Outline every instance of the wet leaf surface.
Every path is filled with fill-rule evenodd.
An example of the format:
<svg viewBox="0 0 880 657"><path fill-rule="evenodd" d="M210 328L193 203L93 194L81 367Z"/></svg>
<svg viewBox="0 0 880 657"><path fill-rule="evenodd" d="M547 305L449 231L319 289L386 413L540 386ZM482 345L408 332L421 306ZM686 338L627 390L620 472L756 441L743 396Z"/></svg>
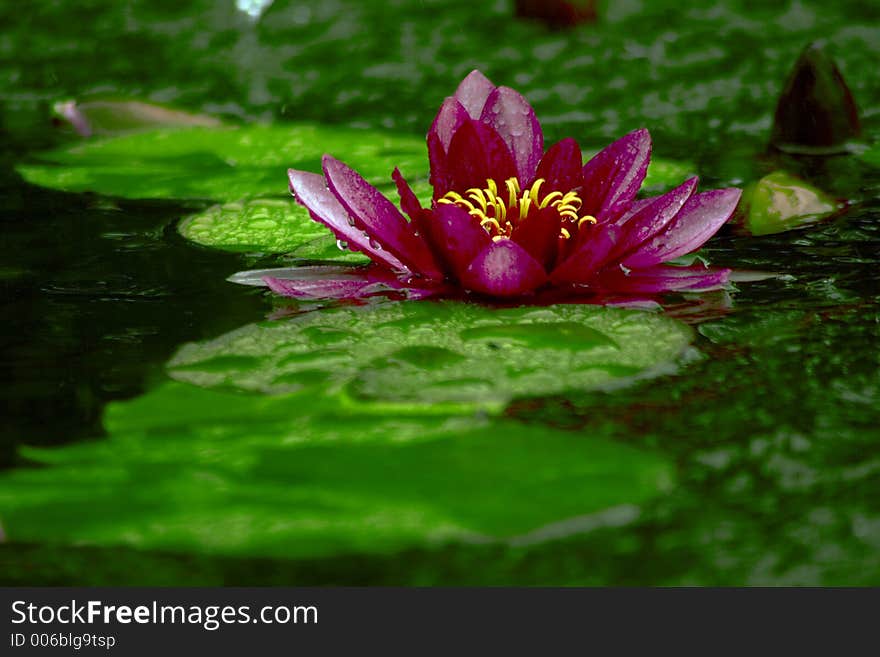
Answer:
<svg viewBox="0 0 880 657"><path fill-rule="evenodd" d="M287 320L252 324L205 343L187 345L168 363L172 377L202 386L277 393L319 389L344 394L355 403L380 403L440 407L446 404L495 408L515 396L551 394L569 389L582 389L625 382L652 370L669 369L688 344L691 331L686 326L655 314L581 305L564 305L502 309L455 302L418 302L324 309Z"/></svg>

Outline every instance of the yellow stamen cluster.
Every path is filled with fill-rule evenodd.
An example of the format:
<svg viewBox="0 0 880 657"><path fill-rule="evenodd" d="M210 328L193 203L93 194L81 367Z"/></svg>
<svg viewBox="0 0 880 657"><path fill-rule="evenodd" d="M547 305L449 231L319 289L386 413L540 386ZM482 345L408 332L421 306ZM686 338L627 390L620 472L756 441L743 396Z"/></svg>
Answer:
<svg viewBox="0 0 880 657"><path fill-rule="evenodd" d="M508 178L504 183L506 194L500 193L496 182L491 179L487 180L486 188L469 188L464 195L451 191L438 200L438 203L457 205L479 220L481 226L496 240L509 235L518 223L525 220L532 208L542 209L553 206L568 228L580 229L585 222L596 223L596 219L590 215L580 216L579 211L584 203L575 191L565 192L553 191L540 198L540 190L546 179L537 179L528 190L522 191L517 178ZM560 238L567 239L571 238L571 231L563 226L560 230Z"/></svg>

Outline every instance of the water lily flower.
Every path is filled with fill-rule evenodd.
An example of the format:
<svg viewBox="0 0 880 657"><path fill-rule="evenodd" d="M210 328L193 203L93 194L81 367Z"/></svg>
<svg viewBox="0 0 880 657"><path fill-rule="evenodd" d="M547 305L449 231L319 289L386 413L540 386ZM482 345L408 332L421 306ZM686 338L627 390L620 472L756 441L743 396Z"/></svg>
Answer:
<svg viewBox="0 0 880 657"><path fill-rule="evenodd" d="M400 209L349 166L329 155L323 157L323 175L290 169L290 190L315 220L327 226L341 243L370 257L374 264L362 268L309 267L241 273L238 282L253 282L257 276L276 293L299 298L361 298L377 294L403 294L413 297L467 294L499 299L525 299L578 297L598 301L619 297L650 297L666 292L717 289L726 283L729 271L708 269L705 265L679 266L663 264L698 249L730 218L741 195L737 188L698 192L695 177L661 196L636 199L650 161L651 141L647 130L639 129L624 136L584 163L578 143L567 137L544 152L543 133L529 102L512 88L497 87L476 70L463 79L454 95L444 101L427 135L433 200L424 208L397 168L392 174L400 197Z"/></svg>

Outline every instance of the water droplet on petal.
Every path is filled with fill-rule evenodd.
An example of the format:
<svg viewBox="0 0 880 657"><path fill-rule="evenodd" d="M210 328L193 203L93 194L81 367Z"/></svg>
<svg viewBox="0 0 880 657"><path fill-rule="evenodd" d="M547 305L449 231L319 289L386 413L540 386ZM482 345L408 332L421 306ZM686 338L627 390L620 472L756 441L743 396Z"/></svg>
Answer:
<svg viewBox="0 0 880 657"><path fill-rule="evenodd" d="M371 238L370 237L369 243L372 249L377 250L375 251L381 250L381 246L375 239Z"/></svg>

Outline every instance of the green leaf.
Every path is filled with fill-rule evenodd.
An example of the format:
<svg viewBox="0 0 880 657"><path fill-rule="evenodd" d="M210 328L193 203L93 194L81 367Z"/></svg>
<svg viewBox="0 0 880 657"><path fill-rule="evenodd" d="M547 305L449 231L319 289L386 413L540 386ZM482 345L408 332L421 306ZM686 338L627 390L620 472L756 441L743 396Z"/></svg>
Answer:
<svg viewBox="0 0 880 657"><path fill-rule="evenodd" d="M406 173L418 197L427 204L433 192L427 182L427 155L423 139L414 136L311 124L293 123L220 128L178 127L80 142L36 156L38 161L19 165L18 172L30 183L69 191L98 193L129 198L209 199L224 202L183 220L178 228L184 237L202 245L233 251L288 253L301 258L365 262L364 255L340 252L328 230L313 222L305 210L289 198L286 175L288 167L320 173L322 155L329 152L347 163L394 200L397 194L389 176L396 166ZM650 164L643 192L654 193L680 183L694 170L690 164L655 158ZM285 203L274 203L264 197L285 198Z"/></svg>
<svg viewBox="0 0 880 657"><path fill-rule="evenodd" d="M19 165L18 170L27 181L43 186L78 192L88 191L129 198L211 199L217 201L230 201L267 196L289 197L286 170L292 168L320 172L322 154L330 153L347 162L373 183L391 191L390 173L396 165L406 172L425 171L427 163L426 149L422 138L383 132L299 123L293 124L258 125L222 129L194 128L169 129L88 141L41 154L37 162Z"/></svg>
<svg viewBox="0 0 880 657"><path fill-rule="evenodd" d="M325 406L325 400L294 395L274 396L235 394L167 382L138 400L113 404L108 415L109 438L55 449L28 449L24 455L44 466L36 469L21 468L0 474L0 519L11 540L242 555L293 558L384 552L451 542L540 542L607 522L629 521L638 515L637 506L670 487L673 477L672 465L659 455L586 435L474 416L381 418L333 412L305 416Z"/></svg>
<svg viewBox="0 0 880 657"><path fill-rule="evenodd" d="M168 364L173 378L204 386L273 393L325 389L363 403L389 403L418 406L444 404L496 407L515 396L557 394L569 389L591 388L638 376L645 370L672 361L688 343L691 333L685 325L655 314L585 305L561 305L544 307L498 308L455 302L389 303L365 307L339 307L301 315L289 320L251 324L208 342L185 345Z"/></svg>
<svg viewBox="0 0 880 657"><path fill-rule="evenodd" d="M691 163L652 157L647 170L646 176L641 189L642 194L654 194L663 192L680 184L696 174L696 167Z"/></svg>
<svg viewBox="0 0 880 657"><path fill-rule="evenodd" d="M186 238L202 245L233 251L280 253L289 253L300 258L343 261L355 263L370 262L363 254L340 250L332 234L324 225L312 220L307 211L291 199L259 199L251 201L236 202L213 206L201 213L183 220L177 229Z"/></svg>
<svg viewBox="0 0 880 657"><path fill-rule="evenodd" d="M752 234L757 236L780 233L812 224L826 218L838 210L838 205L834 199L824 192L795 176L783 171L776 171L766 176L745 190L743 204L745 211L744 226Z"/></svg>

